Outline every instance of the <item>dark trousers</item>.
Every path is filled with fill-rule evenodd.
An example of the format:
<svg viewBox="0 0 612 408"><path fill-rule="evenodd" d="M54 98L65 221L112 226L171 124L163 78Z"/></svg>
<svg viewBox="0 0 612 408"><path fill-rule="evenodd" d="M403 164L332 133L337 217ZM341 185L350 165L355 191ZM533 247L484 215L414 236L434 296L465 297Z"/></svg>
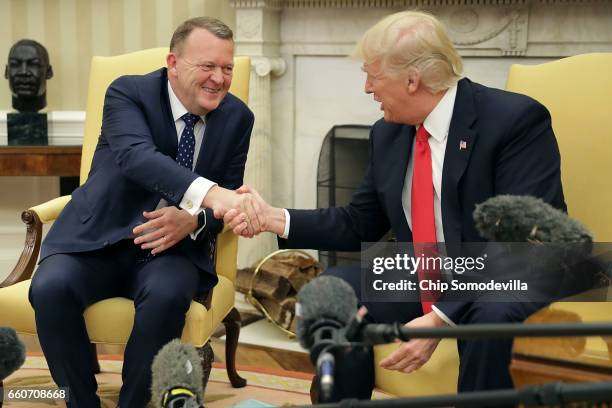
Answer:
<svg viewBox="0 0 612 408"><path fill-rule="evenodd" d="M126 347L122 375L123 383L118 404L122 407L144 408L150 399L151 365L153 358L160 348L170 340L181 336L187 310L198 286L199 278L198 270L179 250L173 249L154 257L148 256L128 239L106 248L84 253L52 255L42 261L32 280L29 299L34 309L39 339L53 378L60 387L69 387L70 396L69 407L91 408L100 407L89 340L83 315L84 310L95 302L112 297L126 297L134 300L135 312L134 325Z"/></svg>
<svg viewBox="0 0 612 408"><path fill-rule="evenodd" d="M512 347L512 339L494 339L492 340L458 340L458 348L460 359L458 386L459 392L512 388L513 384L509 370ZM545 304L528 303L494 302L483 301L472 303L456 324L506 323L521 322ZM420 303L414 302L364 302L359 303L367 307L371 320L376 323L389 323L400 322L405 323L422 315L422 309ZM359 266L343 266L328 269L324 274L338 277L348 282L354 289L358 299L361 299L361 274Z"/></svg>

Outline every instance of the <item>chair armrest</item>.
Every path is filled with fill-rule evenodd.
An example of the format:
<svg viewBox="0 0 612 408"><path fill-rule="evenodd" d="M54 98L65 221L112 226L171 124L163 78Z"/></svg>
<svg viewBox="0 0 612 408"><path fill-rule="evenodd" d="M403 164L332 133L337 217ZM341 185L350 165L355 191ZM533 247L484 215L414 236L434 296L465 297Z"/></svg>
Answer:
<svg viewBox="0 0 612 408"><path fill-rule="evenodd" d="M30 208L29 211L33 211L37 214L41 222L44 224L48 223L56 219L65 206L70 200L72 196L66 195L68 196L62 196L51 200L39 205Z"/></svg>
<svg viewBox="0 0 612 408"><path fill-rule="evenodd" d="M237 260L238 238L229 227L225 226L222 232L218 234L215 260L216 270L217 274L225 277L235 284L237 268L236 264Z"/></svg>
<svg viewBox="0 0 612 408"><path fill-rule="evenodd" d="M215 267L217 274L228 278L235 286L235 282L237 270L236 262L237 256L237 249L238 241L236 236L229 227L225 226L223 230L217 235L215 258ZM207 309L210 311L214 289L213 287L203 298L194 298L195 301L202 304Z"/></svg>
<svg viewBox="0 0 612 408"><path fill-rule="evenodd" d="M66 204L72 198L69 196L63 196L23 211L21 216L22 220L26 225L26 236L23 250L19 259L13 270L3 282L0 282L0 287L6 287L28 279L32 276L38 257L42 240L42 225L50 222L57 218L57 217Z"/></svg>

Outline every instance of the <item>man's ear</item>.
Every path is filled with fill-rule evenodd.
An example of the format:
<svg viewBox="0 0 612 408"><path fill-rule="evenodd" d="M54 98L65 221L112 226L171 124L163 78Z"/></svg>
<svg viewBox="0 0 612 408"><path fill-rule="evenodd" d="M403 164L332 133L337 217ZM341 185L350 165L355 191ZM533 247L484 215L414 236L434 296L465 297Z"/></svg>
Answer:
<svg viewBox="0 0 612 408"><path fill-rule="evenodd" d="M174 74L172 75L176 75L176 73L177 55L173 52L171 52L167 55L166 60L168 72Z"/></svg>
<svg viewBox="0 0 612 408"><path fill-rule="evenodd" d="M408 91L408 93L413 93L417 91L420 87L420 80L421 80L419 71L415 68L413 67L409 67L406 79L406 83Z"/></svg>
<svg viewBox="0 0 612 408"><path fill-rule="evenodd" d="M53 76L53 70L51 65L49 65L47 69L46 78L48 80L52 78Z"/></svg>

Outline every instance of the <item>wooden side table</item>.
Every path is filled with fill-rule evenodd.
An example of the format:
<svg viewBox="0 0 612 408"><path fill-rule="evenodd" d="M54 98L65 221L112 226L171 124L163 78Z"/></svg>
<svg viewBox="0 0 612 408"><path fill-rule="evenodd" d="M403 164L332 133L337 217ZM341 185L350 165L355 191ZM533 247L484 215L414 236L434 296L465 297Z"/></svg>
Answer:
<svg viewBox="0 0 612 408"><path fill-rule="evenodd" d="M60 176L60 194L65 195L70 194L74 188L78 187L78 178L80 174L81 150L82 146L0 146L0 176Z"/></svg>

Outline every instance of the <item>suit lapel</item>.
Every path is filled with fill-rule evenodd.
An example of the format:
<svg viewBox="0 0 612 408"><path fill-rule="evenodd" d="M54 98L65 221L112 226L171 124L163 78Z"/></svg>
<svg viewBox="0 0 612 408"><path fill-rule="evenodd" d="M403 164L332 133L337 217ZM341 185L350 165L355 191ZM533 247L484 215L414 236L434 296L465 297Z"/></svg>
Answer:
<svg viewBox="0 0 612 408"><path fill-rule="evenodd" d="M158 144L159 150L170 156L174 159L176 157L178 145L178 140L176 128L170 105L168 90L168 81L166 68L164 68L162 74L162 79L160 100L161 104L162 116L161 120L162 124L163 132Z"/></svg>
<svg viewBox="0 0 612 408"><path fill-rule="evenodd" d="M473 126L477 118L474 103L474 96L470 81L464 78L459 83L450 125L443 166L442 183L442 213L445 242L461 242L461 225L462 221L461 210L462 210L458 192L459 183L469 162L472 151L477 138L477 133Z"/></svg>
<svg viewBox="0 0 612 408"><path fill-rule="evenodd" d="M223 137L225 127L227 124L225 117L224 101L222 101L218 108L210 112L206 116L206 121L204 134L195 168L196 174L204 175L212 163L214 154L218 149L219 144Z"/></svg>

